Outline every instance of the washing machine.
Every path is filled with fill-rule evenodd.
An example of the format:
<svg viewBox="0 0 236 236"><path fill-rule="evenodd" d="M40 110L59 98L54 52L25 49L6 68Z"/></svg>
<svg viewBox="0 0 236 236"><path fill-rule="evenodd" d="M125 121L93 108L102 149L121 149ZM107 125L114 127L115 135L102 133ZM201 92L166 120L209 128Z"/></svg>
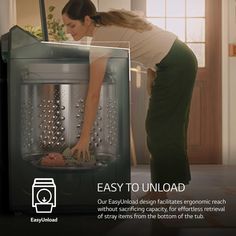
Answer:
<svg viewBox="0 0 236 236"><path fill-rule="evenodd" d="M98 199L130 199L130 194L127 188L113 192L109 191L99 192L97 188L99 183L106 184L116 183L121 184L130 182L130 146L129 89L129 74L130 58L128 49L100 46L83 45L72 43L61 43L41 41L19 27L15 25L1 40L1 52L4 64L7 65L7 75L1 84L1 94L7 91L7 110L1 102L1 117L5 117L1 122L1 140L8 140L8 146L1 145L1 168L5 169L4 175L8 182L9 194L9 209L14 212L35 212L39 209L43 212L92 212L96 211ZM101 90L99 103L95 122L91 131L89 149L91 157L83 158L71 152L71 148L79 141L82 126L89 79L90 56L91 52L95 52L99 55L108 55L106 71ZM2 152L5 159L2 162Z"/></svg>

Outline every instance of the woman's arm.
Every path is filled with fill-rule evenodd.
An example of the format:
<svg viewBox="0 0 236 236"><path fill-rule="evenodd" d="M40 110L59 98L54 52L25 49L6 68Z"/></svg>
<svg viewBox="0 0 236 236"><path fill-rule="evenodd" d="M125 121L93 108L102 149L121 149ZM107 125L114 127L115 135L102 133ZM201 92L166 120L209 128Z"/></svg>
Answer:
<svg viewBox="0 0 236 236"><path fill-rule="evenodd" d="M72 153L78 152L77 153L78 158L82 155L83 160L88 160L90 159L89 150L90 132L95 120L98 108L99 101L101 88L103 81L106 69L107 62L108 58L107 57L103 57L97 59L91 63L90 68L90 79L88 89L85 106L85 110L83 124L80 138L77 144L71 149Z"/></svg>

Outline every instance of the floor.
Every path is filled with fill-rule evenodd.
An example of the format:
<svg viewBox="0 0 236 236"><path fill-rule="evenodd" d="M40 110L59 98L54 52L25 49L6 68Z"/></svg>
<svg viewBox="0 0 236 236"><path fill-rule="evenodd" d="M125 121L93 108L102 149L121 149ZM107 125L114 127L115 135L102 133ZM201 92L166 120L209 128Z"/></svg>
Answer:
<svg viewBox="0 0 236 236"><path fill-rule="evenodd" d="M112 236L128 236L132 235L139 236L170 235L185 236L189 235L193 236L197 235L204 236L202 235L216 236L220 235L231 236L236 235L236 166L206 165L195 165L191 167L192 180L183 193L172 193L167 196L172 200L190 199L194 200L201 199L224 199L226 202L226 208L225 213L203 213L205 219L201 220L173 220L169 221L161 220L134 220L112 221L98 221L95 216L87 215L62 215L58 217L59 219L57 224L34 224L30 223L30 216L24 215L18 215L12 216L10 215L0 216L0 235L16 235L17 232L24 232L30 235L62 235L78 233L81 236L97 235ZM144 165L142 166L133 167L131 175L132 179L132 183L150 183L150 177L149 166ZM142 198L145 194L140 191L132 195L132 199Z"/></svg>
<svg viewBox="0 0 236 236"><path fill-rule="evenodd" d="M177 193L175 192L168 194L168 199L197 200L207 200L205 199L214 200L225 200L227 203L221 206L225 206L225 212L221 213L217 212L211 212L203 213L204 217L204 220L191 220L174 222L172 221L167 223L168 226L193 227L236 227L236 166L208 165L191 165L191 171L192 179L189 185L186 186L186 190L182 193ZM148 166L138 166L137 168L133 168L132 173L132 182L145 183L150 181L150 174ZM132 195L133 199L142 197L144 193L140 191ZM203 205L196 205L200 207Z"/></svg>

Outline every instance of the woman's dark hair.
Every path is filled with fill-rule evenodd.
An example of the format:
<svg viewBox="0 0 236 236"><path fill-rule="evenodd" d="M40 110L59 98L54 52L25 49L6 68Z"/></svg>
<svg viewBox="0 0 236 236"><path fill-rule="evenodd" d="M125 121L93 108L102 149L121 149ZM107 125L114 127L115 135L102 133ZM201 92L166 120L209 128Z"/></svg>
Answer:
<svg viewBox="0 0 236 236"><path fill-rule="evenodd" d="M65 14L71 19L74 20L79 20L83 22L84 22L84 20L85 16L89 16L95 23L97 25L103 26L114 25L128 28L133 29L140 32L147 31L152 29L152 25L143 18L137 15L130 11L122 10L114 10L106 12L98 12L97 13L96 8L91 0L70 0L64 7L62 11L62 15Z"/></svg>
<svg viewBox="0 0 236 236"><path fill-rule="evenodd" d="M97 15L96 9L93 3L89 0L70 0L64 7L62 10L62 15L65 14L71 19L74 20L79 20L83 22L85 16L90 16L91 18Z"/></svg>

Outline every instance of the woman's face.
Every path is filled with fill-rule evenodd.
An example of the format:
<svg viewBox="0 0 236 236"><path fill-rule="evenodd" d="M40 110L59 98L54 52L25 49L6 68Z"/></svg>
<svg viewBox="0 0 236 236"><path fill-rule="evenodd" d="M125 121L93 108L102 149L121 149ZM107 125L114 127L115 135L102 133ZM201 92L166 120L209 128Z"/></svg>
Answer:
<svg viewBox="0 0 236 236"><path fill-rule="evenodd" d="M75 41L82 40L80 39L86 36L90 36L89 33L89 26L86 21L84 22L79 21L81 20L73 20L69 18L66 14L63 14L62 17L62 19L66 28L67 33L71 34L71 35Z"/></svg>

